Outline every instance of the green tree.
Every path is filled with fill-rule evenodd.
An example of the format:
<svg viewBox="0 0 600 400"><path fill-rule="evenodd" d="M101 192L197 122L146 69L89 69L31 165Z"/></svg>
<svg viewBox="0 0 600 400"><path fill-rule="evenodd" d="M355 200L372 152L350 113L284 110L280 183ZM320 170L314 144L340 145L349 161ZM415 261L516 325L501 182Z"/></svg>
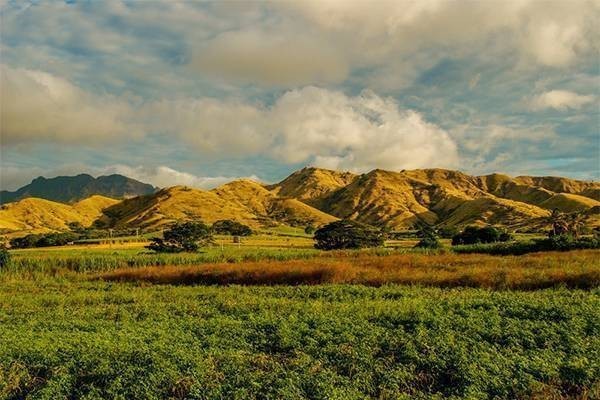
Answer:
<svg viewBox="0 0 600 400"><path fill-rule="evenodd" d="M491 226L480 227L474 226L467 226L463 231L457 234L452 237L452 245L463 245L483 243L487 243L504 242L512 240L512 236L508 233Z"/></svg>
<svg viewBox="0 0 600 400"><path fill-rule="evenodd" d="M212 231L217 234L221 234L237 236L249 236L253 233L252 229L248 226L232 220L220 220L213 223L212 227Z"/></svg>
<svg viewBox="0 0 600 400"><path fill-rule="evenodd" d="M418 248L437 249L442 247L438 239L435 229L427 225L423 225L419 230L417 234L420 240L414 247Z"/></svg>
<svg viewBox="0 0 600 400"><path fill-rule="evenodd" d="M189 222L177 223L169 229L164 231L163 238L152 238L150 245L146 248L159 252L195 252L202 246L212 243L212 238L211 229L200 220L195 222Z"/></svg>
<svg viewBox="0 0 600 400"><path fill-rule="evenodd" d="M343 249L349 249L371 247L378 247L383 245L384 241L382 234L378 229L353 221L347 220L341 220L327 224L316 231L314 235L315 242L315 248L324 250Z"/></svg>
<svg viewBox="0 0 600 400"><path fill-rule="evenodd" d="M316 228L311 224L310 224L306 226L304 232L309 235L313 234L315 232Z"/></svg>

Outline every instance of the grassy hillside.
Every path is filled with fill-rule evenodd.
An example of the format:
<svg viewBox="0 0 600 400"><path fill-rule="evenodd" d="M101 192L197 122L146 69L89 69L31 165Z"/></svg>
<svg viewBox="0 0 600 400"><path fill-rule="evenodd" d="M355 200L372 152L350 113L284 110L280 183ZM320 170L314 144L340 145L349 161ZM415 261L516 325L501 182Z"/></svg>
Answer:
<svg viewBox="0 0 600 400"><path fill-rule="evenodd" d="M266 187L278 196L296 198L306 203L322 209L322 204L323 198L336 190L344 187L350 184L356 179L357 175L349 172L343 172L311 167L297 171L279 183Z"/></svg>
<svg viewBox="0 0 600 400"><path fill-rule="evenodd" d="M148 229L155 229L178 220L200 219L207 223L212 223L221 219L233 219L256 227L258 222L255 215L246 208L236 203L223 199L214 193L182 186L176 186L159 191L155 194L128 199L105 210L105 214L109 217L111 226L120 227L138 227Z"/></svg>
<svg viewBox="0 0 600 400"><path fill-rule="evenodd" d="M103 210L119 202L120 201L97 195L71 205L35 198L28 198L13 203L9 203L1 206L0 211L0 229L14 231L44 232L55 230L66 230L69 223L73 222L77 222L84 226L89 226L97 219L103 215Z"/></svg>
<svg viewBox="0 0 600 400"><path fill-rule="evenodd" d="M566 193L577 194L595 199L595 200L600 201L600 183L596 182L591 182L559 177L542 177L521 176L514 178L515 182L543 188L556 193Z"/></svg>
<svg viewBox="0 0 600 400"><path fill-rule="evenodd" d="M450 226L463 226L467 224L492 224L515 228L543 229L547 224L547 218L551 210L557 208L564 212L584 211L589 213L588 223L591 227L597 225L595 208L599 202L593 198L600 184L561 178L510 177L502 174L494 174L478 177L451 170L433 169L406 170L399 172L377 170L343 181L335 171L308 168L297 172L270 188L278 193L283 191L336 217L354 219L364 223L401 229L411 227L417 222Z"/></svg>
<svg viewBox="0 0 600 400"><path fill-rule="evenodd" d="M210 191L206 191L179 186L165 189L153 194L131 198L118 203L101 196L94 196L66 208L57 203L45 203L32 199L32 205L8 206L12 211L0 214L0 228L6 231L63 230L69 222L80 222L87 226L96 218L107 227L123 228L138 227L149 230L158 229L177 220L201 219L208 223L223 219L233 219L256 228L283 225L291 226L322 225L339 218L348 218L372 225L401 229L411 228L418 223L460 227L469 224L490 224L503 226L510 229L534 230L547 229L550 212L555 209L565 212L582 212L587 215L586 224L591 227L600 225L600 184L557 177L512 177L501 174L473 176L457 171L441 169L421 169L396 172L377 169L361 175L311 167L297 171L277 184L265 185L249 180L237 180Z"/></svg>
<svg viewBox="0 0 600 400"><path fill-rule="evenodd" d="M270 191L262 185L256 182L248 180L239 180L224 185L212 191L221 198L242 208L247 208L249 212L255 214L258 220L267 223L275 223L279 222L291 225L304 225L312 224L318 226L338 219L293 198L281 197Z"/></svg>

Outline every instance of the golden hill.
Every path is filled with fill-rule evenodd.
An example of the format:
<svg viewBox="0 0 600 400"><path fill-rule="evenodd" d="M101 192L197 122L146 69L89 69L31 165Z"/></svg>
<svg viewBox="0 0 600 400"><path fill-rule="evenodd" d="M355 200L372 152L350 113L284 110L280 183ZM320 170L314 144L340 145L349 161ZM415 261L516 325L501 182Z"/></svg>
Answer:
<svg viewBox="0 0 600 400"><path fill-rule="evenodd" d="M469 224L489 224L500 225L513 229L538 229L547 226L549 213L556 208L564 212L584 212L590 226L600 225L600 184L557 177L512 177L501 174L471 176L458 171L439 169L423 169L394 172L377 169L362 175L316 168L303 168L275 185L265 185L249 180L237 180L208 191L179 186L168 188L155 193L119 201L100 196L94 196L70 205L32 198L4 205L0 211L0 229L4 231L30 231L65 230L69 222L78 222L85 226L97 221L107 227L139 227L150 231L179 220L200 219L209 224L221 219L237 220L255 228L277 224L304 226L310 224L321 225L339 218L347 218L374 225L399 229L410 228L420 222L442 226L463 226Z"/></svg>
<svg viewBox="0 0 600 400"><path fill-rule="evenodd" d="M103 215L103 210L119 202L119 201L102 196L96 195L72 205L65 204L43 199L33 198L27 198L13 203L9 203L1 206L0 211L0 229L6 231L44 232L58 230L66 230L70 222L77 222L84 226L89 226L97 219Z"/></svg>
<svg viewBox="0 0 600 400"><path fill-rule="evenodd" d="M520 176L513 179L515 182L531 186L539 187L557 193L563 193L576 194L591 198L600 202L600 183L596 182L591 182L559 177L547 176L543 177Z"/></svg>
<svg viewBox="0 0 600 400"><path fill-rule="evenodd" d="M300 225L304 226L311 224L318 226L338 219L293 198L280 197L275 194L259 183L249 180L238 180L226 184L211 190L221 198L230 202L246 208L251 212L255 214L258 220L268 224L280 222L291 225Z"/></svg>
<svg viewBox="0 0 600 400"><path fill-rule="evenodd" d="M376 170L366 174L362 175L346 186L331 193L321 200L323 210L337 217L354 219L364 223L380 225L386 225L392 227L408 227L420 220L433 224L438 222L438 216L427 208L431 191L429 186L431 186L398 173Z"/></svg>
<svg viewBox="0 0 600 400"><path fill-rule="evenodd" d="M223 199L214 193L182 186L169 187L154 194L127 199L105 210L105 214L109 218L110 226L119 227L138 227L148 229L154 229L176 221L198 219L210 224L221 219L232 219L253 226L257 226L256 216L240 205Z"/></svg>
<svg viewBox="0 0 600 400"><path fill-rule="evenodd" d="M352 183L358 176L350 172L342 172L311 167L307 167L295 172L277 184L267 186L268 189L278 196L283 197L292 197L319 208L323 199L329 194Z"/></svg>
<svg viewBox="0 0 600 400"><path fill-rule="evenodd" d="M539 226L546 224L550 211L556 208L565 212L592 210L599 202L592 197L600 188L600 184L561 178L542 178L524 177L514 178L501 174L494 174L478 177L451 170L437 169L406 170L399 172L377 170L358 176L350 174L345 187L335 171L307 168L293 174L280 183L270 186L275 193L283 192L293 194L299 199L337 217L354 219L364 223L401 229L411 227L418 221L445 226L463 226L469 224L491 224L515 227ZM567 192L555 192L550 189L562 190Z"/></svg>
<svg viewBox="0 0 600 400"><path fill-rule="evenodd" d="M138 227L146 229L156 229L176 221L189 220L201 220L209 224L222 219L231 219L255 227L280 223L291 225L306 225L310 223L320 225L337 219L294 199L277 197L260 184L249 180L241 180L232 182L210 191L206 191L179 186L164 189L154 194L127 199L105 210L108 225L116 227Z"/></svg>

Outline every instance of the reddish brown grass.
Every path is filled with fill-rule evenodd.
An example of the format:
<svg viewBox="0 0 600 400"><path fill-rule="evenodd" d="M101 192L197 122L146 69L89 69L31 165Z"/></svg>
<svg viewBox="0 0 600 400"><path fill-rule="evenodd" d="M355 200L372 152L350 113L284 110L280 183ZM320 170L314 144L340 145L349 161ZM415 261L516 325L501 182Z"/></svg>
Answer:
<svg viewBox="0 0 600 400"><path fill-rule="evenodd" d="M234 264L207 264L189 267L177 266L135 268L122 269L94 276L94 278L112 281L135 281L162 284L246 285L357 284L376 286L390 283L445 287L473 287L530 290L564 285L571 288L591 288L600 286L600 252L587 250L559 253L542 253L519 256L494 256L478 254L461 255L455 254L428 255L422 254L402 254L385 256L360 255L352 257L338 257L304 260L249 262Z"/></svg>

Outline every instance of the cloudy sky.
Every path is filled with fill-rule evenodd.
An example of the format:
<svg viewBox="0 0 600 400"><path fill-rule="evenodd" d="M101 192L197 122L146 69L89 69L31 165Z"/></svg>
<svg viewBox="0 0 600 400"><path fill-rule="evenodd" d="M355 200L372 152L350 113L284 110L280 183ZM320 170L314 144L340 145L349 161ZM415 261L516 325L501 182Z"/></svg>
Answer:
<svg viewBox="0 0 600 400"><path fill-rule="evenodd" d="M598 1L364 1L210 2L144 1L36 2L0 0L1 136L1 189L15 189L39 175L52 176L85 172L95 175L117 172L161 186L182 184L208 188L234 177L251 177L273 182L306 165L363 172L375 168L395 170L431 167L452 168L475 174L502 172L514 175L558 175L589 179L600 178L600 5Z"/></svg>

